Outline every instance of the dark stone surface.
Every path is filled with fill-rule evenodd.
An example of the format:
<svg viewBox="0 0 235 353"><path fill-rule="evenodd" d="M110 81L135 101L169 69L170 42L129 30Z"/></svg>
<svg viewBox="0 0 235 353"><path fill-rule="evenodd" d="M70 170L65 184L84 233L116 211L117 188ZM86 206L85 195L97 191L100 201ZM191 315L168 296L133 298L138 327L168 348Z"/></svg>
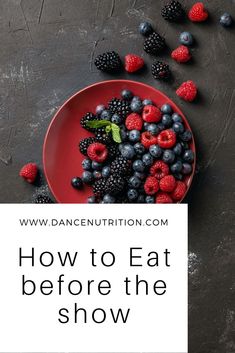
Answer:
<svg viewBox="0 0 235 353"><path fill-rule="evenodd" d="M147 0L0 0L0 40L1 44L0 73L0 202L30 202L37 189L23 182L18 176L19 168L28 161L36 161L41 167L42 143L49 123L57 109L71 94L92 83L106 79L112 79L112 76L98 73L92 63L94 56L109 49L115 49L123 55L129 52L143 55L142 44L143 40L136 30L140 20L151 20L158 32L165 36L170 48L176 47L179 33L183 30L190 30L196 38L196 44L192 49L193 59L192 63L181 65L174 63L166 52L161 58L169 62L174 73L174 82L170 84L157 82L151 76L149 68L153 58L144 53L148 68L144 73L129 75L124 73L116 77L138 80L149 84L163 91L180 106L188 118L195 134L198 154L197 173L188 198L189 210L189 353L235 353L235 286L234 277L235 255L234 221L235 140L234 135L235 89L234 53L235 43L235 29L223 29L217 22L221 13L228 10L235 18L235 1L204 1L210 12L210 19L206 23L194 24L188 21L181 24L169 24L160 17L160 7L164 1ZM175 96L175 89L183 80L193 79L199 87L200 95L196 102L192 104L184 103ZM183 1L188 9L193 1Z"/></svg>

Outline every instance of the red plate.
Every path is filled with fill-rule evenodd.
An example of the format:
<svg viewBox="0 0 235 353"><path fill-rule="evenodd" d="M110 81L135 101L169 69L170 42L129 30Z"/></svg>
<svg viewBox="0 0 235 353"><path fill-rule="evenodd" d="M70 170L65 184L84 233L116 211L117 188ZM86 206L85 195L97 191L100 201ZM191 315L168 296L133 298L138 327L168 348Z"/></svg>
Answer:
<svg viewBox="0 0 235 353"><path fill-rule="evenodd" d="M169 98L159 91L152 87L139 82L124 80L112 80L94 84L78 92L65 102L55 115L51 122L45 137L43 149L43 161L44 169L48 184L54 196L59 203L86 203L87 197L92 194L91 188L87 186L81 191L74 190L70 183L72 177L81 175L82 171L81 163L84 157L79 151L78 146L79 141L84 138L90 136L88 132L80 127L80 119L86 112L90 111L94 112L97 104L105 104L113 97L119 97L122 90L127 89L131 90L135 95L139 96L143 99L148 98L152 100L159 106L168 103L173 107L174 111L180 114L184 120L185 126L191 130L187 120L181 111ZM190 177L187 177L186 182L189 189L195 170L195 162L193 168L193 172ZM193 139L190 147L195 152L195 144Z"/></svg>

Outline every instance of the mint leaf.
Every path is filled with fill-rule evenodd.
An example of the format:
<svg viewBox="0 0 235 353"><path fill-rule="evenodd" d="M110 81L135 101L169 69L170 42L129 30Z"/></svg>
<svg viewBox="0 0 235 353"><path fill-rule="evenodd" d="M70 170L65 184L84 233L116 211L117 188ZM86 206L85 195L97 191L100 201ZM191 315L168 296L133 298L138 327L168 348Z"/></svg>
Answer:
<svg viewBox="0 0 235 353"><path fill-rule="evenodd" d="M107 126L106 126L105 130L108 135L110 133L112 129L111 124Z"/></svg>
<svg viewBox="0 0 235 353"><path fill-rule="evenodd" d="M96 128L94 129L106 126L110 126L111 124L112 123L106 120L91 120L93 121L88 121L86 124L87 127L92 128Z"/></svg>
<svg viewBox="0 0 235 353"><path fill-rule="evenodd" d="M119 126L113 123L111 124L112 132L112 137L115 142L120 143L122 142L120 134L120 130Z"/></svg>

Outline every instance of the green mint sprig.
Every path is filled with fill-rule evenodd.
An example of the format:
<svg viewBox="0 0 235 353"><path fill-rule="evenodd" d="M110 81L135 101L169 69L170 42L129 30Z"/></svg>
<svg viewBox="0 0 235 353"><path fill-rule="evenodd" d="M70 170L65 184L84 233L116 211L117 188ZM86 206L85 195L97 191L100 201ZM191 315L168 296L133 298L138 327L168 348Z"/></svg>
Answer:
<svg viewBox="0 0 235 353"><path fill-rule="evenodd" d="M120 143L122 142L120 134L120 127L117 125L106 120L93 120L86 123L86 125L87 127L97 129L102 127L106 127L105 128L106 133L112 133L112 137L113 139L116 143Z"/></svg>

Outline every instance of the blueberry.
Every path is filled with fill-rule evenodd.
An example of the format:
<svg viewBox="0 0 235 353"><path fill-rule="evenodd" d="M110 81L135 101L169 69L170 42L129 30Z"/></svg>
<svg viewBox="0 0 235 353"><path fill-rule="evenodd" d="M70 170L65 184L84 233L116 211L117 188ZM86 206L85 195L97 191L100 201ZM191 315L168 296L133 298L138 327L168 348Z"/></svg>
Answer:
<svg viewBox="0 0 235 353"><path fill-rule="evenodd" d="M103 110L101 114L101 118L102 120L106 120L110 121L111 117L112 117L112 113L108 110Z"/></svg>
<svg viewBox="0 0 235 353"><path fill-rule="evenodd" d="M108 203L115 203L115 198L112 196L108 194L104 195L103 199L103 203L107 204Z"/></svg>
<svg viewBox="0 0 235 353"><path fill-rule="evenodd" d="M153 32L153 30L152 25L148 22L145 21L145 22L140 23L139 27L139 31L141 35L146 36L147 36Z"/></svg>
<svg viewBox="0 0 235 353"><path fill-rule="evenodd" d="M142 160L135 160L133 163L132 168L133 166L133 170L141 173L144 171L145 167L145 166Z"/></svg>
<svg viewBox="0 0 235 353"><path fill-rule="evenodd" d="M175 173L173 176L176 178L174 179L181 180L182 182L183 178L183 175L180 173Z"/></svg>
<svg viewBox="0 0 235 353"><path fill-rule="evenodd" d="M183 150L185 150L189 149L189 144L187 142L181 141L180 143L182 147Z"/></svg>
<svg viewBox="0 0 235 353"><path fill-rule="evenodd" d="M83 183L82 179L78 177L75 177L71 179L71 184L73 187L73 188L77 189L81 189L83 187Z"/></svg>
<svg viewBox="0 0 235 353"><path fill-rule="evenodd" d="M184 130L186 131L181 134L180 135L180 139L185 142L188 142L192 140L192 134L190 130Z"/></svg>
<svg viewBox="0 0 235 353"><path fill-rule="evenodd" d="M142 102L143 106L149 105L153 105L153 104L152 100L148 99L144 99Z"/></svg>
<svg viewBox="0 0 235 353"><path fill-rule="evenodd" d="M111 119L112 123L113 123L118 125L122 123L122 119L118 114L114 114Z"/></svg>
<svg viewBox="0 0 235 353"><path fill-rule="evenodd" d="M138 203L142 203L140 204L145 203L145 197L142 193L141 195L139 195L136 202Z"/></svg>
<svg viewBox="0 0 235 353"><path fill-rule="evenodd" d="M159 128L156 124L152 123L148 125L147 130L148 131L153 135L157 135L160 131Z"/></svg>
<svg viewBox="0 0 235 353"><path fill-rule="evenodd" d="M132 130L130 131L129 132L129 141L134 142L134 143L139 141L140 139L140 131L136 130Z"/></svg>
<svg viewBox="0 0 235 353"><path fill-rule="evenodd" d="M186 150L183 155L183 159L185 162L192 163L194 160L194 155L193 151L189 149L190 150Z"/></svg>
<svg viewBox="0 0 235 353"><path fill-rule="evenodd" d="M182 173L185 175L187 175L191 173L192 171L192 166L188 163L183 163Z"/></svg>
<svg viewBox="0 0 235 353"><path fill-rule="evenodd" d="M171 114L172 113L172 109L170 105L168 104L164 104L161 108L161 112L164 114Z"/></svg>
<svg viewBox="0 0 235 353"><path fill-rule="evenodd" d="M84 159L82 162L82 168L85 170L90 170L91 168L92 163L90 159Z"/></svg>
<svg viewBox="0 0 235 353"><path fill-rule="evenodd" d="M155 200L154 196L152 196L148 195L147 197L146 195L145 202L147 203L151 203L151 204L155 203Z"/></svg>
<svg viewBox="0 0 235 353"><path fill-rule="evenodd" d="M177 156L181 155L183 149L181 143L178 143L174 146L173 151Z"/></svg>
<svg viewBox="0 0 235 353"><path fill-rule="evenodd" d="M132 176L129 180L129 183L130 187L135 188L135 189L139 188L141 184L141 180L137 177L136 176Z"/></svg>
<svg viewBox="0 0 235 353"><path fill-rule="evenodd" d="M139 172L135 172L134 175L136 177L142 181L146 178L146 175L143 173Z"/></svg>
<svg viewBox="0 0 235 353"><path fill-rule="evenodd" d="M130 201L135 201L138 197L138 192L134 189L129 189L127 192L127 196Z"/></svg>
<svg viewBox="0 0 235 353"><path fill-rule="evenodd" d="M165 163L170 164L172 164L174 162L175 156L174 152L171 150L168 149L164 150L162 159Z"/></svg>
<svg viewBox="0 0 235 353"><path fill-rule="evenodd" d="M96 170L93 172L94 179L98 180L101 179L102 175L102 173L100 171Z"/></svg>
<svg viewBox="0 0 235 353"><path fill-rule="evenodd" d="M126 89L121 92L121 97L125 100L131 100L133 96L133 93L129 90Z"/></svg>
<svg viewBox="0 0 235 353"><path fill-rule="evenodd" d="M84 171L82 174L82 178L83 182L87 184L91 184L92 183L94 178L93 179L93 174L89 171Z"/></svg>
<svg viewBox="0 0 235 353"><path fill-rule="evenodd" d="M184 127L182 123L180 122L175 122L172 127L173 131L176 133L180 133L180 134L184 132Z"/></svg>
<svg viewBox="0 0 235 353"><path fill-rule="evenodd" d="M165 125L164 127L163 123L158 123L157 125L159 129L159 131L163 131L165 129Z"/></svg>
<svg viewBox="0 0 235 353"><path fill-rule="evenodd" d="M150 154L155 158L160 158L162 154L162 150L160 146L158 145L151 145L149 149Z"/></svg>
<svg viewBox="0 0 235 353"><path fill-rule="evenodd" d="M102 168L102 164L98 162L94 161L93 160L91 165L93 170L101 170Z"/></svg>
<svg viewBox="0 0 235 353"><path fill-rule="evenodd" d="M224 13L220 18L220 24L225 27L230 27L232 25L233 21L233 20L230 14L228 13Z"/></svg>
<svg viewBox="0 0 235 353"><path fill-rule="evenodd" d="M183 32L180 34L179 41L180 43L184 45L188 46L192 45L194 40L192 34L188 32Z"/></svg>
<svg viewBox="0 0 235 353"><path fill-rule="evenodd" d="M124 158L131 159L134 157L135 153L134 147L131 145L127 143L125 143L121 149L121 151L120 149L121 154Z"/></svg>
<svg viewBox="0 0 235 353"><path fill-rule="evenodd" d="M149 153L147 153L143 155L142 160L145 166L148 167L152 165L154 161L154 160L151 154Z"/></svg>
<svg viewBox="0 0 235 353"><path fill-rule="evenodd" d="M101 104L97 106L96 109L96 114L100 115L105 109L105 106L102 104Z"/></svg>
<svg viewBox="0 0 235 353"><path fill-rule="evenodd" d="M139 142L138 142L134 145L134 149L136 153L137 154L141 155L142 154L145 152L145 148L143 144Z"/></svg>
<svg viewBox="0 0 235 353"><path fill-rule="evenodd" d="M120 134L122 142L127 141L128 137L128 136L127 132L125 128L120 128Z"/></svg>
<svg viewBox="0 0 235 353"><path fill-rule="evenodd" d="M151 123L145 122L144 123L144 130L147 131L150 124Z"/></svg>
<svg viewBox="0 0 235 353"><path fill-rule="evenodd" d="M172 119L171 115L167 114L164 114L162 117L162 124L166 127L168 128L169 127L172 125Z"/></svg>
<svg viewBox="0 0 235 353"><path fill-rule="evenodd" d="M172 164L170 168L172 173L174 174L176 173L180 173L182 169L183 166L181 161L178 160L176 163Z"/></svg>
<svg viewBox="0 0 235 353"><path fill-rule="evenodd" d="M132 100L130 107L132 111L133 112L137 113L141 113L143 106L141 100L136 98L137 99L133 99L135 98L135 96Z"/></svg>
<svg viewBox="0 0 235 353"><path fill-rule="evenodd" d="M87 203L93 204L91 203L96 203L96 199L95 196L91 196L87 198Z"/></svg>
<svg viewBox="0 0 235 353"><path fill-rule="evenodd" d="M181 116L177 113L173 113L172 115L172 119L174 123L177 122L182 122L182 120Z"/></svg>
<svg viewBox="0 0 235 353"><path fill-rule="evenodd" d="M110 167L108 166L104 166L106 167L103 167L102 171L102 175L104 178L108 178L110 175Z"/></svg>

